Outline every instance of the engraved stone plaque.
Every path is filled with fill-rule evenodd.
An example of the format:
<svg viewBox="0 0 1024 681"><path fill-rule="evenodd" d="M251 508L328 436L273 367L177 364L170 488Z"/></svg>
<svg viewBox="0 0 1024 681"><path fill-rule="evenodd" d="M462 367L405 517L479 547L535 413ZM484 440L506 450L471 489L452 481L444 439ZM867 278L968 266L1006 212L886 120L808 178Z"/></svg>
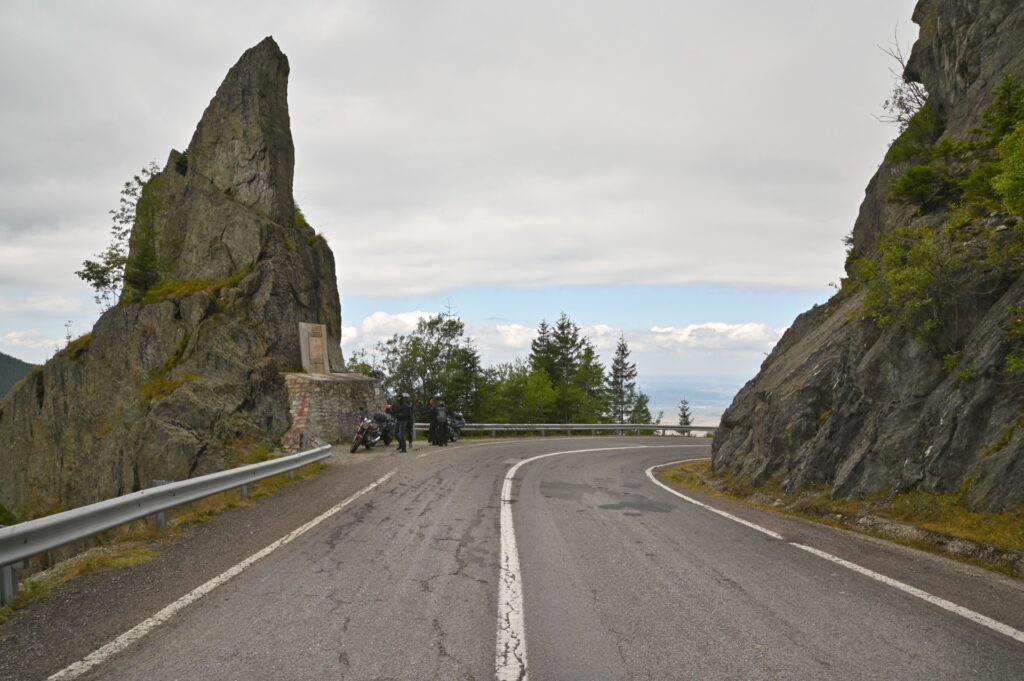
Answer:
<svg viewBox="0 0 1024 681"><path fill-rule="evenodd" d="M300 323L299 326L300 348L303 370L307 373L314 374L330 374L330 368L325 348L326 328L323 324Z"/></svg>

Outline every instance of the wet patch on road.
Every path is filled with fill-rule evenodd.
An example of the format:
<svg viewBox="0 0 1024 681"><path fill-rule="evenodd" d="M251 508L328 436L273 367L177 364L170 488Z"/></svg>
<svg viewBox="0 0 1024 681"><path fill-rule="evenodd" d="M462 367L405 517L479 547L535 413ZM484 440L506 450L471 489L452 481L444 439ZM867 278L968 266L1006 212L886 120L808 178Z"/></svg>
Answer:
<svg viewBox="0 0 1024 681"><path fill-rule="evenodd" d="M644 499L626 500L621 501L611 504L601 504L596 507L603 510L612 510L633 511L633 513L626 512L625 515L640 515L644 512L669 513L674 509L673 505L666 503L653 501L649 499L643 498Z"/></svg>

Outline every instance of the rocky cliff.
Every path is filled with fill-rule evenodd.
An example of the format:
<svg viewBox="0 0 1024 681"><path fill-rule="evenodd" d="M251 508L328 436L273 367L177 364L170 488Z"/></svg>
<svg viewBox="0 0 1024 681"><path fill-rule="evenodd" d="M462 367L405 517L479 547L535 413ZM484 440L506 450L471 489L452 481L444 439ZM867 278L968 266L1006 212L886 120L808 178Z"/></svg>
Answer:
<svg viewBox="0 0 1024 681"><path fill-rule="evenodd" d="M287 102L288 60L269 37L243 55L229 73L206 110L185 153L172 151L165 168L146 183L138 201L121 301L101 316L91 333L75 341L13 389L0 405L0 503L22 519L48 510L73 507L146 487L154 479L182 479L233 465L243 450L257 446L274 447L291 422L283 372L301 370L298 321L326 324L328 356L333 370L341 370L340 311L333 254L295 207L292 191L294 156Z"/></svg>
<svg viewBox="0 0 1024 681"><path fill-rule="evenodd" d="M839 498L916 490L960 494L973 509L1006 509L1024 502L1024 350L1020 347L1024 331L1024 221L997 179L1012 154L1021 153L1024 133L1012 134L1024 118L1024 5L1017 0L920 0L912 18L921 28L904 76L925 86L930 99L894 144L870 182L852 234L846 281L835 298L799 316L724 415L713 449L713 469L761 485L772 481L791 491L807 485L824 484Z"/></svg>

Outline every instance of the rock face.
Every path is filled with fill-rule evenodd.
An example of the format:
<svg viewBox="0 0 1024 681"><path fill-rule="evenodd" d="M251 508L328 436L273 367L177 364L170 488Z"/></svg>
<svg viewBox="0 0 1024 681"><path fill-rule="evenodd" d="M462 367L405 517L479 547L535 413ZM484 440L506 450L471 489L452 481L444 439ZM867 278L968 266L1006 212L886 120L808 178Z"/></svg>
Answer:
<svg viewBox="0 0 1024 681"><path fill-rule="evenodd" d="M966 499L975 509L1005 509L1024 502L1024 426L1021 381L1009 380L1003 369L1008 350L1004 330L1008 309L1024 304L1024 280L1017 281L980 300L957 321L964 332L961 366L973 367L971 375L946 371L941 354L906 330L879 327L863 315L864 290L845 291L798 317L762 366L759 374L742 389L724 415L713 449L713 469L718 472L729 471L758 485L772 480L791 490L810 484L830 485L834 497L914 490L949 492L966 489ZM943 126L942 139L960 139L979 124L993 89L1005 75L1024 79L1024 5L1015 0L920 0L913 16L922 31L909 60L906 77L924 83ZM892 183L905 167L887 157L869 183L853 232L853 256L866 254L881 236L910 223L916 210L889 201ZM995 230L1006 216L995 216L978 224Z"/></svg>
<svg viewBox="0 0 1024 681"><path fill-rule="evenodd" d="M73 342L41 368L34 369L0 404L0 503L21 518L59 508L70 508L147 487L152 479L181 479L234 465L242 452L256 445L273 448L290 426L289 405L283 374L301 369L298 321L326 324L326 347L332 368L343 368L340 346L340 309L333 254L295 208L292 192L294 157L287 105L288 60L270 37L246 52L229 73L205 112L185 154L172 151L165 168L147 183L138 202L121 302L103 314L90 334Z"/></svg>

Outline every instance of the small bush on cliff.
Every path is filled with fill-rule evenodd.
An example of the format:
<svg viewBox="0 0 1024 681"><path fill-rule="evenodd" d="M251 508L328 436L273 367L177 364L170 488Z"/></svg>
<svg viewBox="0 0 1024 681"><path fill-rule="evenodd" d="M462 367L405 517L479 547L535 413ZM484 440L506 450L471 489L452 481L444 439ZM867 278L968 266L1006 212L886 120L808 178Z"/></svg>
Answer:
<svg viewBox="0 0 1024 681"><path fill-rule="evenodd" d="M155 162L149 162L140 172L124 184L118 208L109 211L113 221L110 228L111 241L105 250L95 255L96 260L83 260L82 269L74 273L89 285L95 290L94 298L96 303L106 310L118 299L123 283L128 254L128 242L135 219L136 209L144 186L160 169Z"/></svg>
<svg viewBox="0 0 1024 681"><path fill-rule="evenodd" d="M978 300L995 298L1024 272L1024 230L1017 228L997 232L983 222L969 219L969 214L958 210L938 229L925 226L897 229L879 239L870 255L856 261L851 271L853 282L866 288L862 312L882 327L893 325L909 328L919 339L935 341L937 349L944 354L958 352L963 337L970 329L962 320Z"/></svg>
<svg viewBox="0 0 1024 681"><path fill-rule="evenodd" d="M1007 309L1008 317L1003 326L1004 334L1010 346L1010 349L1005 360L1005 370L1009 373L1016 373L1024 371L1024 306L1012 306Z"/></svg>
<svg viewBox="0 0 1024 681"><path fill-rule="evenodd" d="M895 29L894 34L887 48L879 48L895 61L898 68L890 68L889 72L893 80L893 89L890 95L883 104L883 114L877 117L882 123L893 123L897 125L900 133L904 132L912 123L917 114L927 105L928 93L921 83L905 80L903 76L907 67L907 57L902 50L897 32Z"/></svg>
<svg viewBox="0 0 1024 681"><path fill-rule="evenodd" d="M940 130L933 114L927 105L917 112L904 132L893 144L887 156L890 161L910 163L892 184L891 199L900 203L919 206L923 212L937 212L958 206L975 208L980 212L995 210L1005 206L1016 213L1021 211L1010 206L1024 206L1024 133L1016 133L1018 126L1024 123L1024 83L1006 76L993 91L992 101L982 114L982 125L972 131L972 138L967 140L946 139L935 142Z"/></svg>
<svg viewBox="0 0 1024 681"><path fill-rule="evenodd" d="M125 264L124 275L125 293L132 299L144 293L159 280L160 274L155 242L154 223L157 217L164 209L160 194L163 187L163 180L158 174L148 180L142 188L135 211L135 219L129 244L129 253Z"/></svg>
<svg viewBox="0 0 1024 681"><path fill-rule="evenodd" d="M1007 209L1011 212L1019 215L1024 213L1024 123L1019 123L1013 131L1000 141L997 147L997 152L999 157L998 174L994 175L991 181L992 185L1002 198Z"/></svg>
<svg viewBox="0 0 1024 681"><path fill-rule="evenodd" d="M927 151L935 142L942 131L932 105L926 102L908 121L908 123L890 147L886 156L887 161L896 163L908 161Z"/></svg>
<svg viewBox="0 0 1024 681"><path fill-rule="evenodd" d="M849 263L853 284L866 286L863 312L880 326L901 325L913 331L919 338L931 340L942 354L956 353L967 330L960 320L982 299L994 299L1024 272L1024 230L1012 220L998 230L979 218L994 210L1020 213L1024 206L1024 83L1005 78L994 91L992 104L982 113L983 124L970 140L944 140L924 147L927 134L915 121L919 117L927 123L927 107L920 111L890 152L890 157L914 159L893 184L892 200L915 205L925 212L949 212L938 228L927 224L898 229L880 238L869 255ZM1006 368L1016 367L1016 356L1011 352ZM1024 348L1019 357L1024 371Z"/></svg>
<svg viewBox="0 0 1024 681"><path fill-rule="evenodd" d="M294 204L293 217L293 227L300 228L307 227L308 225L303 213L297 202Z"/></svg>
<svg viewBox="0 0 1024 681"><path fill-rule="evenodd" d="M961 196L962 192L956 180L943 164L911 165L894 183L891 193L892 200L902 203L921 206L924 211L932 211L949 205Z"/></svg>

